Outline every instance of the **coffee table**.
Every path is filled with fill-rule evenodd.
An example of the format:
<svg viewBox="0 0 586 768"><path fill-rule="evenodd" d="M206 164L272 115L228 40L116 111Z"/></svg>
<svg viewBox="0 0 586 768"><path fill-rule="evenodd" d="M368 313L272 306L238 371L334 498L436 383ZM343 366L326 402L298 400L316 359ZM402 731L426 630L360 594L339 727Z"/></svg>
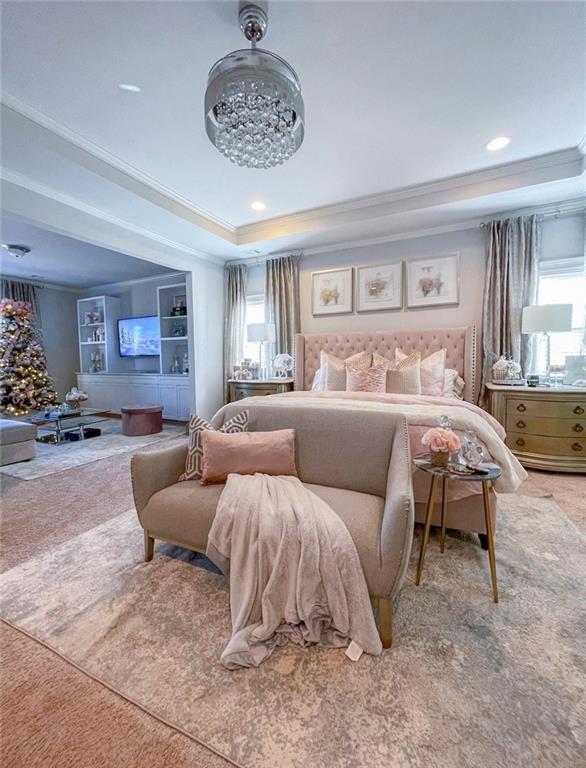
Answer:
<svg viewBox="0 0 586 768"><path fill-rule="evenodd" d="M37 441L58 445L63 443L66 433L76 432L81 441L88 437L85 428L95 424L106 421L110 418L102 411L93 409L81 409L80 411L69 413L52 413L49 417L41 413L35 413L24 420L37 426L39 430L48 433L37 437Z"/></svg>

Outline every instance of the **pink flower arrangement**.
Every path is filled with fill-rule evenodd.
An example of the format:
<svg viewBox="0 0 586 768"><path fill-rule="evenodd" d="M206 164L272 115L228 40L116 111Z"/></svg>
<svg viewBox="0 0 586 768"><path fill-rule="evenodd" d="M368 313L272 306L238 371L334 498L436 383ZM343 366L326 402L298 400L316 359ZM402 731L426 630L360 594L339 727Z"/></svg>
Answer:
<svg viewBox="0 0 586 768"><path fill-rule="evenodd" d="M421 441L423 445L428 446L433 453L444 452L454 453L460 449L460 440L457 434L451 430L439 427L435 427L430 429L422 436Z"/></svg>

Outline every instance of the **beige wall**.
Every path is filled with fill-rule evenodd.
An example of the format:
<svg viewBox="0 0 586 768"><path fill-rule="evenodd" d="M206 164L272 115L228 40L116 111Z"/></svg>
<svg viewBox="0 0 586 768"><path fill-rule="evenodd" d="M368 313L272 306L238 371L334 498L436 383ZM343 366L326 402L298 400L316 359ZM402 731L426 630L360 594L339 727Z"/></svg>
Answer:
<svg viewBox="0 0 586 768"><path fill-rule="evenodd" d="M467 325L481 322L485 249L483 232L475 229L433 236L333 252L304 257L301 264L300 275L301 326L303 333L372 330L427 328ZM314 317L311 311L311 273L318 270L339 267L372 265L411 260L449 253L456 251L460 252L460 301L457 306L377 312L357 313L336 316Z"/></svg>

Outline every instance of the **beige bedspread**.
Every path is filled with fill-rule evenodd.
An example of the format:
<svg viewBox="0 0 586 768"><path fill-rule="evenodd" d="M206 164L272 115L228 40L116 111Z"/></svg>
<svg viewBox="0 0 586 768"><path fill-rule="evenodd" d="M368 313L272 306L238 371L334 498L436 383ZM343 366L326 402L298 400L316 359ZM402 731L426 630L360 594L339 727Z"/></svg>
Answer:
<svg viewBox="0 0 586 768"><path fill-rule="evenodd" d="M330 647L345 647L352 639L364 652L379 655L382 648L373 615L366 583L354 543L344 523L327 504L310 491L295 477L273 477L262 474L243 476L231 474L221 496L209 536L206 554L230 579L230 599L232 623L232 636L221 657L222 664L230 669L259 666L278 646L291 642L302 645L314 643Z"/></svg>
<svg viewBox="0 0 586 768"><path fill-rule="evenodd" d="M448 415L455 431L462 437L466 430L474 430L486 450L487 455L502 468L502 475L495 483L496 492L509 493L516 491L527 477L527 473L504 442L505 434L503 427L489 413L470 403L453 399L422 396L351 392L295 391L284 394L253 398L246 401L256 406L293 408L298 405L320 408L326 403L328 407L391 411L406 415L409 430L411 450L413 456L428 450L421 443L421 438L429 427L436 426L439 416ZM450 486L450 498L461 498L481 491L480 484L454 481ZM422 471L416 470L414 476L414 492L416 501L425 501L426 496L417 480Z"/></svg>

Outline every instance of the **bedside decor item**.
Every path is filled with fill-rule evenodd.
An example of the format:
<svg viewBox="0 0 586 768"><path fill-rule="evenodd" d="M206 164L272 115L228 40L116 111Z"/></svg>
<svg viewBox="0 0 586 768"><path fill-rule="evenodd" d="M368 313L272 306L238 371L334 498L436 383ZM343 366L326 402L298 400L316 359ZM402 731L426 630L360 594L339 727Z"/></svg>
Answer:
<svg viewBox="0 0 586 768"><path fill-rule="evenodd" d="M232 162L245 167L262 169L280 165L294 154L301 145L304 135L304 106L299 79L291 66L283 59L270 51L255 48L267 32L268 20L266 8L252 2L240 4L239 19L240 27L252 49L241 49L228 54L214 64L209 73L205 99L205 124L208 137L218 150Z"/></svg>
<svg viewBox="0 0 586 768"><path fill-rule="evenodd" d="M276 339L276 328L274 323L252 323L247 325L247 338L248 342L256 343L260 344L259 352L260 372L261 379L269 375L268 366L263 364L265 353L264 345L267 343L274 343Z"/></svg>
<svg viewBox="0 0 586 768"><path fill-rule="evenodd" d="M349 313L353 312L353 268L346 268L342 269L332 269L312 273L311 279L312 287L312 312L314 316Z"/></svg>
<svg viewBox="0 0 586 768"><path fill-rule="evenodd" d="M65 398L66 403L71 410L79 410L81 403L88 400L88 395L74 386L70 391L66 393Z"/></svg>
<svg viewBox="0 0 586 768"><path fill-rule="evenodd" d="M393 309L400 309L402 305L402 262L393 264L368 267L357 268L356 312L379 311Z"/></svg>
<svg viewBox="0 0 586 768"><path fill-rule="evenodd" d="M466 467L474 469L482 462L486 460L483 449L474 430L466 430L464 437L461 443L461 456L464 461Z"/></svg>
<svg viewBox="0 0 586 768"><path fill-rule="evenodd" d="M513 360L509 359L504 356L500 356L492 367L492 383L514 386L525 385L526 381L523 379L520 365Z"/></svg>
<svg viewBox="0 0 586 768"><path fill-rule="evenodd" d="M550 332L566 332L571 330L573 304L551 304L549 305L533 305L525 306L522 311L522 334L542 333L546 343L546 355L545 372L549 377L551 360L550 349Z"/></svg>
<svg viewBox="0 0 586 768"><path fill-rule="evenodd" d="M453 253L446 256L406 262L407 292L407 308L426 307L459 303L459 253Z"/></svg>
<svg viewBox="0 0 586 768"><path fill-rule="evenodd" d="M204 430L214 430L211 424L203 418L194 414L190 416L189 429L189 433L185 466L185 469L179 478L179 482L190 480L197 480L201 478L203 470L203 450L201 438ZM244 410L224 422L219 431L226 433L233 433L246 432L248 429L248 411Z"/></svg>
<svg viewBox="0 0 586 768"><path fill-rule="evenodd" d="M450 429L439 427L433 427L424 434L421 439L422 444L429 447L430 451L431 463L434 467L447 467L449 462L450 453L454 453L460 450L460 440L457 434Z"/></svg>
<svg viewBox="0 0 586 768"><path fill-rule="evenodd" d="M540 380L540 379L539 375L535 374L529 374L526 378L528 387L535 387L539 386Z"/></svg>
<svg viewBox="0 0 586 768"><path fill-rule="evenodd" d="M564 384L571 386L576 386L586 388L586 355L569 355L565 357L565 367Z"/></svg>
<svg viewBox="0 0 586 768"><path fill-rule="evenodd" d="M586 387L511 387L493 384L486 384L490 412L505 428L507 445L524 467L560 472L586 473Z"/></svg>
<svg viewBox="0 0 586 768"><path fill-rule="evenodd" d="M274 374L276 378L288 378L293 370L294 364L294 360L291 355L284 353L285 354L280 354L275 357L272 364Z"/></svg>

